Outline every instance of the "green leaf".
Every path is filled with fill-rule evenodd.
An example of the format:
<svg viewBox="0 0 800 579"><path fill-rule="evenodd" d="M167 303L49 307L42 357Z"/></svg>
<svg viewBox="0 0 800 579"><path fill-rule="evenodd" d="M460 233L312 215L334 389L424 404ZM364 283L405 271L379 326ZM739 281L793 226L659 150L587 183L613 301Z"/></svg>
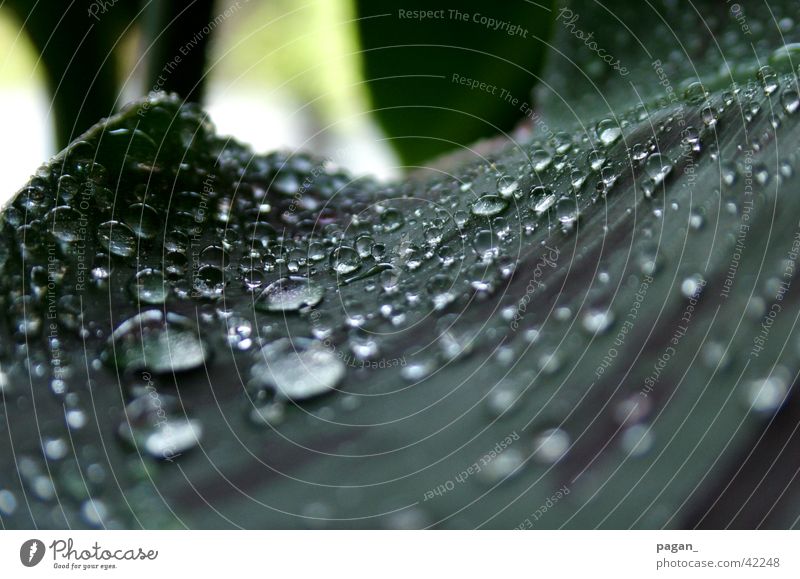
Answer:
<svg viewBox="0 0 800 579"><path fill-rule="evenodd" d="M141 102L94 128L40 170L3 212L0 251L0 387L3 397L0 485L4 527L343 527L532 528L795 527L800 510L795 447L798 295L798 80L773 38L796 41L794 29L771 31L793 13L791 4L773 3L753 49L756 62L773 62L743 83L671 100L654 87L646 100L632 100L611 76L594 98L538 120L539 136L495 147L489 156L453 166L450 172L388 185L351 177L322 160L302 155L255 155L245 146L217 135L201 110L169 96ZM657 26L641 11L624 17L615 36L663 39L673 27L675 46L700 44L698 27L667 10ZM646 57L676 60L666 72L673 87L687 79L670 75L685 66L667 43ZM557 54L579 54L584 42L570 32L562 36ZM725 49L742 42L739 19L718 35ZM563 70L551 59L548 86L583 69ZM757 12L742 3L754 30ZM629 73L643 88L655 82ZM756 475L740 465L765 469Z"/></svg>
<svg viewBox="0 0 800 579"><path fill-rule="evenodd" d="M459 2L457 6L416 0L411 2L357 2L358 25L362 48L364 75L375 115L405 164L415 166L444 153L468 147L476 140L510 132L532 114L531 89L538 81L552 22L552 2L530 2L522 0L491 3L476 1Z"/></svg>

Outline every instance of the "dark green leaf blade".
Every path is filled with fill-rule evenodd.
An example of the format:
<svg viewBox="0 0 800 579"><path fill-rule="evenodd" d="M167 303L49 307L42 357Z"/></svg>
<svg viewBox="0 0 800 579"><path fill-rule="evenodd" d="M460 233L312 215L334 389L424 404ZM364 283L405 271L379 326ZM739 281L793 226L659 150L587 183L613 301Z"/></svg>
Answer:
<svg viewBox="0 0 800 579"><path fill-rule="evenodd" d="M470 145L476 140L511 131L531 114L531 88L537 83L539 71L543 63L552 21L552 3L519 1L488 3L477 1L460 2L457 6L415 0L411 2L356 2L365 78L375 115L405 164L420 165L434 157Z"/></svg>

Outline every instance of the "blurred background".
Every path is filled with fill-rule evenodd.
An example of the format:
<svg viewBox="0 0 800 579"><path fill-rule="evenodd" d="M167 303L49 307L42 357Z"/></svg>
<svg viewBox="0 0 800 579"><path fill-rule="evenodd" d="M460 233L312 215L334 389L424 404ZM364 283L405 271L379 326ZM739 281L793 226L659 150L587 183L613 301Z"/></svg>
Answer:
<svg viewBox="0 0 800 579"><path fill-rule="evenodd" d="M257 153L275 149L308 150L352 171L386 180L456 150L475 155L471 147L477 140L518 130L532 110L532 89L538 80L553 22L554 1L486 4L483 0L464 0L455 8L424 0L313 0L308 2L237 0L70 0L0 0L0 122L5 130L0 145L0 202L9 199L42 163L93 124L128 102L160 89L204 105L220 133L250 144Z"/></svg>

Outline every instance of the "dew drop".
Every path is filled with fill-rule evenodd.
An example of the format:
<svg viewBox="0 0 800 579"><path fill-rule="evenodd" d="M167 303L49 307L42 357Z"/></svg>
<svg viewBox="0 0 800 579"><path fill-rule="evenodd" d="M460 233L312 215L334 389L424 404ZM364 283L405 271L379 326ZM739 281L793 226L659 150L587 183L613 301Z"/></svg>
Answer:
<svg viewBox="0 0 800 579"><path fill-rule="evenodd" d="M199 336L199 330L188 318L174 313L165 313L160 310L147 310L121 323L110 337L103 353L104 359L125 371L149 370L155 373L180 372L197 368L208 360L210 351Z"/></svg>
<svg viewBox="0 0 800 579"><path fill-rule="evenodd" d="M304 338L287 339L283 338L263 347L258 354L259 361L252 367L251 371L254 381L263 387L273 388L279 397L299 401L314 397L330 392L340 384L346 373L345 365L336 353L318 341Z"/></svg>
<svg viewBox="0 0 800 579"><path fill-rule="evenodd" d="M147 304L160 304L164 302L168 294L168 288L165 282L163 273L158 270L147 268L138 273L133 280L131 284L131 291L135 299L139 302Z"/></svg>
<svg viewBox="0 0 800 579"><path fill-rule="evenodd" d="M134 254L136 250L136 236L132 229L123 223L116 221L108 221L99 225L98 232L98 238L100 245L107 250L113 255L121 257L128 257Z"/></svg>
<svg viewBox="0 0 800 579"><path fill-rule="evenodd" d="M71 243L81 239L83 234L81 230L82 215L76 210L67 206L53 208L45 217L45 222L51 234L57 239L67 243Z"/></svg>
<svg viewBox="0 0 800 579"><path fill-rule="evenodd" d="M784 110L789 114L795 113L800 107L800 95L796 89L792 88L785 89L781 96L781 104Z"/></svg>
<svg viewBox="0 0 800 579"><path fill-rule="evenodd" d="M484 217L491 217L501 214L508 206L508 201L499 196L489 194L481 197L473 203L470 208L473 215Z"/></svg>
<svg viewBox="0 0 800 579"><path fill-rule="evenodd" d="M617 141L622 136L622 131L617 120L610 118L599 121L595 128L596 134L599 140L603 146L608 147Z"/></svg>
<svg viewBox="0 0 800 579"><path fill-rule="evenodd" d="M337 274L342 275L356 271L361 265L361 259L358 253L354 248L346 246L340 246L331 253L330 260L330 266Z"/></svg>
<svg viewBox="0 0 800 579"><path fill-rule="evenodd" d="M171 461L176 457L199 444L203 430L200 421L177 414L175 398L153 390L136 398L125 407L124 417L118 428L118 435L127 443L145 452L154 459Z"/></svg>
<svg viewBox="0 0 800 579"><path fill-rule="evenodd" d="M315 282L305 277L299 276L289 276L278 280L266 287L256 300L255 305L259 310L271 312L286 312L297 311L304 308L313 307L320 303L324 295L324 290Z"/></svg>
<svg viewBox="0 0 800 579"><path fill-rule="evenodd" d="M672 170L672 165L670 161L659 153L653 153L647 160L645 164L645 171L656 185L660 184Z"/></svg>
<svg viewBox="0 0 800 579"><path fill-rule="evenodd" d="M564 456L570 447L571 441L569 435L563 430L559 428L552 428L544 431L535 437L533 447L533 458L538 462L548 464L552 464Z"/></svg>

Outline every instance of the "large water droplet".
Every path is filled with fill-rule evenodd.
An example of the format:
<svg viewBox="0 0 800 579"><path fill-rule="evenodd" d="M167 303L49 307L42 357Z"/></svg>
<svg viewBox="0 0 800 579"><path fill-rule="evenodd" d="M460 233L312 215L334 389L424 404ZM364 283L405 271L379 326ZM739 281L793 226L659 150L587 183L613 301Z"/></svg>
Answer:
<svg viewBox="0 0 800 579"><path fill-rule="evenodd" d="M202 435L202 427L200 422L178 414L176 401L173 397L160 393L151 386L148 391L135 399L125 407L125 415L118 429L119 436L129 444L145 452L154 459L171 461L179 455L197 445Z"/></svg>
<svg viewBox="0 0 800 579"><path fill-rule="evenodd" d="M200 338L198 328L187 318L174 313L165 313L160 310L147 310L121 323L110 337L103 353L106 360L110 363L115 363L123 371L149 370L155 373L179 372L194 369L205 363L211 352Z"/></svg>
<svg viewBox="0 0 800 579"><path fill-rule="evenodd" d="M609 118L600 121L597 125L595 130L598 138L602 145L607 147L613 144L621 137L622 131L617 120Z"/></svg>
<svg viewBox="0 0 800 579"><path fill-rule="evenodd" d="M320 286L306 277L298 276L289 276L278 280L266 287L256 300L255 304L257 308L263 311L280 312L296 311L304 308L317 306L323 298L325 292Z"/></svg>
<svg viewBox="0 0 800 579"><path fill-rule="evenodd" d="M471 204L471 211L473 215L484 217L492 217L501 213L508 207L508 201L497 195L484 195Z"/></svg>
<svg viewBox="0 0 800 579"><path fill-rule="evenodd" d="M337 248L331 253L330 262L331 267L337 274L342 275L350 273L357 270L361 265L361 259L358 253L353 247L342 246Z"/></svg>
<svg viewBox="0 0 800 579"><path fill-rule="evenodd" d="M254 382L264 387L273 388L278 396L293 400L303 400L327 393L336 388L345 376L346 368L338 355L320 342L315 340L299 338L293 339L283 338L263 347L257 356L259 360L251 370Z"/></svg>
<svg viewBox="0 0 800 579"><path fill-rule="evenodd" d="M781 105L787 113L792 114L796 112L800 106L800 95L796 89L792 88L788 88L781 94Z"/></svg>
<svg viewBox="0 0 800 579"><path fill-rule="evenodd" d="M131 284L131 290L135 299L142 303L149 304L160 304L164 302L168 294L168 286L166 285L163 273L155 269L147 268L138 273Z"/></svg>

